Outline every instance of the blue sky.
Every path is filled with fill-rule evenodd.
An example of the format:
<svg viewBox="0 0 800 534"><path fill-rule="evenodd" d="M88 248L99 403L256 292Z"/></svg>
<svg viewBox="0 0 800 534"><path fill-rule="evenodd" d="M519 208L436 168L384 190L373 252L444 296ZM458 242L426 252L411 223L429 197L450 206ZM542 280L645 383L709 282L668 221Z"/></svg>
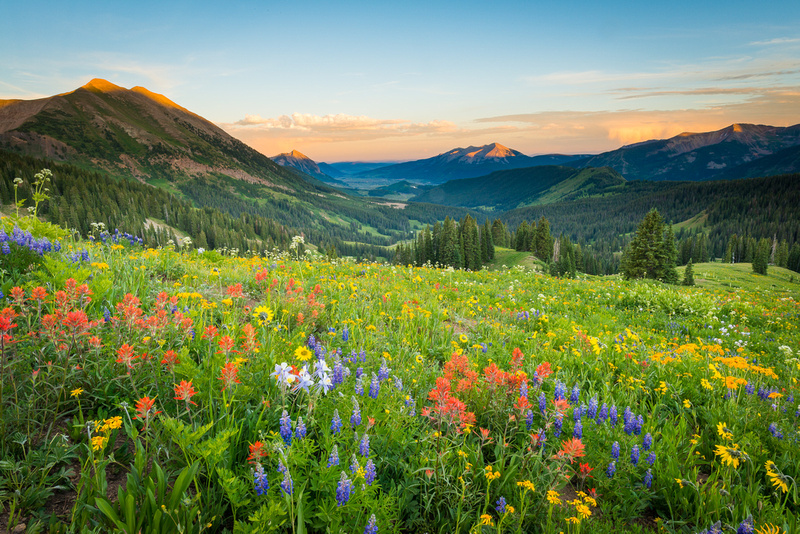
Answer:
<svg viewBox="0 0 800 534"><path fill-rule="evenodd" d="M137 2L42 2L35 0L5 4L0 45L0 98L37 98L73 90L97 76L125 87L144 86L207 118L269 156L296 148L318 161L415 159L435 155L454 147L499 142L528 154L596 152L651 138L668 137L684 131L709 131L740 121L784 126L800 122L800 2L778 1L759 8L752 2L435 2Z"/></svg>

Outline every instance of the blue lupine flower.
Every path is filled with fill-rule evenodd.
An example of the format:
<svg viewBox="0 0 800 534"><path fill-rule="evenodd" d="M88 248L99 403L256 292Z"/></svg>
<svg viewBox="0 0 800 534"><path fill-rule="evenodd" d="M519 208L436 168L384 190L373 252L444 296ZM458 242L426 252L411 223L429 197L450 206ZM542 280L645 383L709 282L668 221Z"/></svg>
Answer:
<svg viewBox="0 0 800 534"><path fill-rule="evenodd" d="M611 455L614 459L618 459L620 454L620 447L619 443L616 441L612 444Z"/></svg>
<svg viewBox="0 0 800 534"><path fill-rule="evenodd" d="M307 340L307 344L308 348L313 350L317 347L317 342L315 337L312 333Z"/></svg>
<svg viewBox="0 0 800 534"><path fill-rule="evenodd" d="M651 486L653 478L652 470L648 469L646 472L643 482L644 484L647 488L651 488Z"/></svg>
<svg viewBox="0 0 800 534"><path fill-rule="evenodd" d="M778 439L782 439L783 435L781 431L777 427L776 423L771 423L768 428L772 435Z"/></svg>
<svg viewBox="0 0 800 534"><path fill-rule="evenodd" d="M646 458L647 463L652 466L655 463L656 459L656 453L651 451L649 455Z"/></svg>
<svg viewBox="0 0 800 534"><path fill-rule="evenodd" d="M613 478L614 475L616 470L616 465L614 461L612 461L608 466L606 470L606 474L609 479Z"/></svg>
<svg viewBox="0 0 800 534"><path fill-rule="evenodd" d="M360 425L362 421L360 407L354 396L353 398L354 406L352 415L350 419L351 427L355 428Z"/></svg>
<svg viewBox="0 0 800 534"><path fill-rule="evenodd" d="M637 465L639 461L640 457L640 451L638 445L634 445L631 452L631 462L633 465Z"/></svg>
<svg viewBox="0 0 800 534"><path fill-rule="evenodd" d="M580 405L582 406L576 406L574 410L573 411L573 420L576 422L580 420L586 408L584 405Z"/></svg>
<svg viewBox="0 0 800 534"><path fill-rule="evenodd" d="M342 506L347 503L354 489L352 481L349 479L344 471L342 471L341 476L339 482L337 486L336 494L336 498L338 506Z"/></svg>
<svg viewBox="0 0 800 534"><path fill-rule="evenodd" d="M377 522L375 514L372 514L364 530L364 534L378 534L378 529Z"/></svg>
<svg viewBox="0 0 800 534"><path fill-rule="evenodd" d="M501 496L496 502L496 507L495 509L501 514L506 512L506 506L507 504L505 498Z"/></svg>
<svg viewBox="0 0 800 534"><path fill-rule="evenodd" d="M356 375L355 373L356 378L360 378L363 374L363 372L364 372L362 367L358 367L356 370Z"/></svg>
<svg viewBox="0 0 800 534"><path fill-rule="evenodd" d="M554 423L554 431L553 433L555 437L559 437L561 433L563 422L563 418L562 414L558 413L555 418Z"/></svg>
<svg viewBox="0 0 800 534"><path fill-rule="evenodd" d="M644 419L642 415L639 415L635 420L634 428L634 432L637 436L642 434L641 433L643 428L644 423Z"/></svg>
<svg viewBox="0 0 800 534"><path fill-rule="evenodd" d="M110 310L106 307L104 307L104 312L103 314L104 318L104 322L106 322L106 323L111 321L111 314Z"/></svg>
<svg viewBox="0 0 800 534"><path fill-rule="evenodd" d="M573 432L573 437L579 439L583 438L582 437L582 424L580 420L579 420L575 422L575 424Z"/></svg>
<svg viewBox="0 0 800 534"><path fill-rule="evenodd" d="M375 465L371 459L369 459L366 464L365 469L365 473L364 475L367 485L371 486L375 479L377 474Z"/></svg>
<svg viewBox="0 0 800 534"><path fill-rule="evenodd" d="M334 361L334 364L332 380L333 384L336 385L341 384L344 380L344 368L342 364L341 359L337 356Z"/></svg>
<svg viewBox="0 0 800 534"><path fill-rule="evenodd" d="M598 400L596 396L590 400L588 408L585 414L591 419L595 419L597 416L598 404Z"/></svg>
<svg viewBox="0 0 800 534"><path fill-rule="evenodd" d="M538 435L538 440L543 451L545 450L547 438L544 430L541 430Z"/></svg>
<svg viewBox="0 0 800 534"><path fill-rule="evenodd" d="M652 445L652 437L651 433L648 432L645 436L643 440L643 449L646 451L650 449Z"/></svg>
<svg viewBox="0 0 800 534"><path fill-rule="evenodd" d="M298 440L302 440L306 435L306 427L301 417L299 417L296 426L295 435Z"/></svg>
<svg viewBox="0 0 800 534"><path fill-rule="evenodd" d="M331 423L331 432L334 434L338 434L341 430L342 426L342 422L340 417L338 413L338 409L335 409Z"/></svg>
<svg viewBox="0 0 800 534"><path fill-rule="evenodd" d="M277 469L281 474L285 474L288 470L286 466L283 464L282 459L279 459L279 461Z"/></svg>
<svg viewBox="0 0 800 534"><path fill-rule="evenodd" d="M357 377L355 382L354 391L356 395L363 396L364 392L363 381L363 377Z"/></svg>
<svg viewBox="0 0 800 534"><path fill-rule="evenodd" d="M380 383L377 376L373 371L369 391L369 396L373 399L377 399L379 395L380 391Z"/></svg>
<svg viewBox="0 0 800 534"><path fill-rule="evenodd" d="M339 464L338 448L337 445L334 445L330 455L328 461L327 467L338 466Z"/></svg>
<svg viewBox="0 0 800 534"><path fill-rule="evenodd" d="M346 342L349 340L349 330L347 326L346 325L343 329L342 334L342 339L345 343Z"/></svg>
<svg viewBox="0 0 800 534"><path fill-rule="evenodd" d="M283 410L282 415L280 419L280 434L283 439L286 446L290 446L292 441L292 437L291 420L286 410Z"/></svg>
<svg viewBox="0 0 800 534"><path fill-rule="evenodd" d="M2 247L1 246L3 254L7 254L6 255L11 253L11 250L8 244L8 242L3 242Z"/></svg>
<svg viewBox="0 0 800 534"><path fill-rule="evenodd" d="M360 465L357 458L355 454L352 454L351 459L351 464L349 468L351 473L356 473L360 467Z"/></svg>
<svg viewBox="0 0 800 534"><path fill-rule="evenodd" d="M556 379L555 385L554 400L564 400L565 398L566 385L562 382Z"/></svg>
<svg viewBox="0 0 800 534"><path fill-rule="evenodd" d="M531 429L533 422L533 415L534 417L533 411L529 409L530 410L527 410L525 421L526 421L526 427L528 431Z"/></svg>
<svg viewBox="0 0 800 534"><path fill-rule="evenodd" d="M370 448L369 439L368 435L365 433L362 438L359 445L359 450L360 454L364 457L369 457L370 452Z"/></svg>
<svg viewBox="0 0 800 534"><path fill-rule="evenodd" d="M577 384L572 388L571 392L570 397L569 399L571 404L577 404L579 400L580 396L580 390Z"/></svg>
<svg viewBox="0 0 800 534"><path fill-rule="evenodd" d="M752 516L748 516L738 527L735 534L754 534L754 527L753 520Z"/></svg>
<svg viewBox="0 0 800 534"><path fill-rule="evenodd" d="M409 411L409 415L413 417L414 416L416 415L415 403L414 399L410 396L407 396L406 399L405 404L410 408Z"/></svg>
<svg viewBox="0 0 800 534"><path fill-rule="evenodd" d="M615 427L618 421L618 411L616 406L612 404L612 406L609 413L609 418L612 427Z"/></svg>
<svg viewBox="0 0 800 534"><path fill-rule="evenodd" d="M546 410L546 397L544 392L541 392L538 399L539 403L539 409L541 414L544 415Z"/></svg>
<svg viewBox="0 0 800 534"><path fill-rule="evenodd" d="M596 423L600 424L604 423L607 418L608 420L608 407L606 403L603 403L597 416L597 418Z"/></svg>
<svg viewBox="0 0 800 534"><path fill-rule="evenodd" d="M747 394L751 395L753 394L755 390L755 386L752 382L748 382L745 387L745 390Z"/></svg>
<svg viewBox="0 0 800 534"><path fill-rule="evenodd" d="M404 390L403 389L403 386L401 378L399 376L395 376L394 379L395 387L400 391Z"/></svg>
<svg viewBox="0 0 800 534"><path fill-rule="evenodd" d="M379 380L382 381L388 378L391 370L388 366L385 358L382 358L382 364L379 370L378 377Z"/></svg>
<svg viewBox="0 0 800 534"><path fill-rule="evenodd" d="M268 478L265 473L262 464L258 463L254 472L254 485L255 491L258 496L262 496L266 494L269 488Z"/></svg>
<svg viewBox="0 0 800 534"><path fill-rule="evenodd" d="M528 396L528 386L526 381L523 381L521 385L520 384L519 393L520 397L524 397L527 398Z"/></svg>
<svg viewBox="0 0 800 534"><path fill-rule="evenodd" d="M624 426L624 430L628 435L632 435L636 428L636 418L632 414L630 418L625 419Z"/></svg>
<svg viewBox="0 0 800 534"><path fill-rule="evenodd" d="M293 481L287 468L284 474L284 478L280 486L282 491L287 495L293 495Z"/></svg>

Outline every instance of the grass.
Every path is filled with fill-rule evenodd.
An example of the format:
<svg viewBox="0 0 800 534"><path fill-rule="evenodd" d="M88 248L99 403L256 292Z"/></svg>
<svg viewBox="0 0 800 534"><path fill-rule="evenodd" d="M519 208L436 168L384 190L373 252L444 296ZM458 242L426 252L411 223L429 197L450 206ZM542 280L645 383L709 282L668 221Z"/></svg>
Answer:
<svg viewBox="0 0 800 534"><path fill-rule="evenodd" d="M791 296L796 299L800 299L800 274L781 267L769 266L766 276L755 274L752 270L752 264L746 263L727 264L714 262L693 265L694 275L696 285L703 288L733 292L744 290L756 292L766 292ZM683 278L685 267L678 268L679 276Z"/></svg>

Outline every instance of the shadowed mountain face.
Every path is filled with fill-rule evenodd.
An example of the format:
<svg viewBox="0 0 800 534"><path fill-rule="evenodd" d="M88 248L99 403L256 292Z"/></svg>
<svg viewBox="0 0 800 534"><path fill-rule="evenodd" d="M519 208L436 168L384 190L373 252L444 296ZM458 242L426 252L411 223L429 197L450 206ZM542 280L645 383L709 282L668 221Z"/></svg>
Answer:
<svg viewBox="0 0 800 534"><path fill-rule="evenodd" d="M452 180L483 176L495 171L541 165L561 164L573 160L577 156L562 156L558 155L531 157L497 143L477 147L457 148L430 158L386 166L360 173L354 176L361 179L371 179L389 182L404 180L427 183L442 183Z"/></svg>
<svg viewBox="0 0 800 534"><path fill-rule="evenodd" d="M757 162L787 149L800 146L800 125L780 127L746 124L735 124L718 131L702 133L684 133L669 139L647 141L576 161L568 164L577 167L592 167L607 166L613 168L629 180L646 180L697 181L717 179L731 179L758 175L761 169ZM797 157L773 158L772 164L763 168L770 174L797 172Z"/></svg>
<svg viewBox="0 0 800 534"><path fill-rule="evenodd" d="M625 184L625 179L611 168L593 168L579 169L563 166L538 166L509 170L497 171L486 176L451 181L428 189L412 199L416 201L474 208L488 208L498 211L509 210L523 206L567 201L614 191Z"/></svg>
<svg viewBox="0 0 800 534"><path fill-rule="evenodd" d="M125 89L105 80L95 79L75 91L32 101L10 100L0 101L0 146L18 152L61 160L147 181L162 179L170 180L217 174L278 189L304 188L303 181L268 158L228 134L212 123L166 98L141 87Z"/></svg>

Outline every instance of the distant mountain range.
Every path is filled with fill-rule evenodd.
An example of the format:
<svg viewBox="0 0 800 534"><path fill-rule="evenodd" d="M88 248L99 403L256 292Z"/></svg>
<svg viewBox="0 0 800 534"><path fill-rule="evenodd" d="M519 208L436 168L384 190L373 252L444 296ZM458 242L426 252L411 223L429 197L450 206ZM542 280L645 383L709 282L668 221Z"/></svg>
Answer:
<svg viewBox="0 0 800 534"><path fill-rule="evenodd" d="M684 133L668 139L646 141L568 163L576 167L598 167L605 166L613 168L628 180L671 181L697 181L740 178L798 172L800 167L800 125L780 127L746 124L734 124L718 131L703 133Z"/></svg>
<svg viewBox="0 0 800 534"><path fill-rule="evenodd" d="M478 147L457 148L430 158L385 166L358 173L352 178L361 180L368 179L389 182L404 180L422 183L439 184L452 180L483 176L495 171L544 165L562 164L581 157L575 156L552 155L531 157L497 143L493 143Z"/></svg>
<svg viewBox="0 0 800 534"><path fill-rule="evenodd" d="M336 186L343 187L348 187L345 183L322 171L320 166L307 156L295 150L288 153L282 153L276 156L270 158L276 163L284 167L289 167L297 170L304 174L326 183ZM336 173L342 176L343 173Z"/></svg>

